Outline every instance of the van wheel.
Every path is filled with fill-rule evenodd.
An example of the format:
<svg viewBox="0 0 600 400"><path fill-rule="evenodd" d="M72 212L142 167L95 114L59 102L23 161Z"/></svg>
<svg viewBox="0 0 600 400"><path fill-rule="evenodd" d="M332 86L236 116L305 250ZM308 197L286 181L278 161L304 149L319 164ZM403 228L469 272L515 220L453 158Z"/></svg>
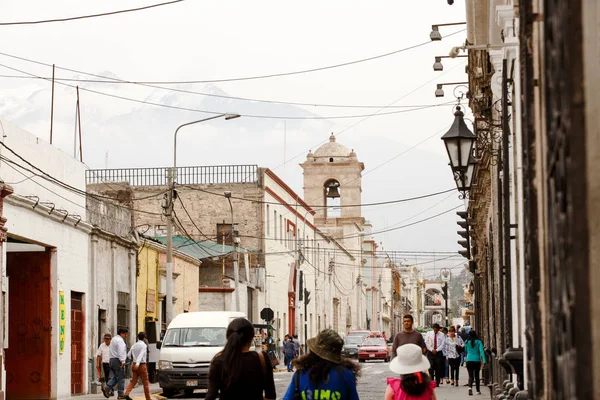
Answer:
<svg viewBox="0 0 600 400"><path fill-rule="evenodd" d="M165 397L171 397L175 396L176 392L175 389L171 388L163 388L163 390L162 395Z"/></svg>
<svg viewBox="0 0 600 400"><path fill-rule="evenodd" d="M360 364L361 363L364 363L365 361L365 359L359 359Z"/></svg>

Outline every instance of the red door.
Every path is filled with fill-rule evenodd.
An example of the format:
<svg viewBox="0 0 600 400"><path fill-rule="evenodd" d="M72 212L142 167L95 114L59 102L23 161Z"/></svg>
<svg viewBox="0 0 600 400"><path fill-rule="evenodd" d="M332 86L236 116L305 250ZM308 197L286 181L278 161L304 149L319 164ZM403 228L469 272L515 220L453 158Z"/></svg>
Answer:
<svg viewBox="0 0 600 400"><path fill-rule="evenodd" d="M50 398L51 392L51 291L50 271L50 252L29 252L17 253L9 252L7 256L7 274L9 278L9 318L8 331L9 341L5 359L6 377L6 399L35 399Z"/></svg>
<svg viewBox="0 0 600 400"><path fill-rule="evenodd" d="M72 360L71 365L71 394L83 394L83 389L84 365L83 355L84 343L84 331L83 308L83 293L71 292L71 356Z"/></svg>

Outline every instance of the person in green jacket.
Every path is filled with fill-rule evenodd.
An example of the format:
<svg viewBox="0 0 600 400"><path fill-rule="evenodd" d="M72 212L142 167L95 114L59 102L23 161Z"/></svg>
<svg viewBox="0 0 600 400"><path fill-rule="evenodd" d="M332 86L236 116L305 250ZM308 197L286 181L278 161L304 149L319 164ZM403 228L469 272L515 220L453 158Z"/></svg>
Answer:
<svg viewBox="0 0 600 400"><path fill-rule="evenodd" d="M481 395L480 388L480 372L482 365L485 366L486 362L486 358L482 341L478 337L477 333L472 329L469 333L469 337L464 346L466 353L466 362L469 378L468 384L469 388L469 395L473 394L472 390L473 380L475 382L477 394Z"/></svg>

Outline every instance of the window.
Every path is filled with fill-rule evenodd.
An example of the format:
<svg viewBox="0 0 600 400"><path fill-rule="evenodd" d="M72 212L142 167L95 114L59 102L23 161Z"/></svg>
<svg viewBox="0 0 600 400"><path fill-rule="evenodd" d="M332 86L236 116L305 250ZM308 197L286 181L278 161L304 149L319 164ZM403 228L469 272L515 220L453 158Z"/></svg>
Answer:
<svg viewBox="0 0 600 400"><path fill-rule="evenodd" d="M129 293L121 292L117 292L117 298L118 302L117 307L117 333L120 328L129 329L129 302L130 304L129 297Z"/></svg>
<svg viewBox="0 0 600 400"><path fill-rule="evenodd" d="M274 237L276 241L278 234L277 229L277 212L278 211L274 210L274 217L273 221L274 227Z"/></svg>
<svg viewBox="0 0 600 400"><path fill-rule="evenodd" d="M222 244L228 245L232 245L233 243L232 239L231 224L221 223L222 224L217 224L217 243Z"/></svg>
<svg viewBox="0 0 600 400"><path fill-rule="evenodd" d="M280 238L280 243L283 243L283 219L281 215L279 216L279 220Z"/></svg>
<svg viewBox="0 0 600 400"><path fill-rule="evenodd" d="M269 235L271 234L270 227L270 207L268 204L266 207L266 225L267 235Z"/></svg>

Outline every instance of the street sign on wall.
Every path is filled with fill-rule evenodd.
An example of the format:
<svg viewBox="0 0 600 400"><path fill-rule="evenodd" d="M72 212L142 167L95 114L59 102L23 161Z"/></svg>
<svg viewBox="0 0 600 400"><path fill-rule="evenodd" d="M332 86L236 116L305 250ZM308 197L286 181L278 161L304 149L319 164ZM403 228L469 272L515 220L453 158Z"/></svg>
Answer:
<svg viewBox="0 0 600 400"><path fill-rule="evenodd" d="M64 291L59 291L59 353L61 354L64 352L66 336L66 309Z"/></svg>

